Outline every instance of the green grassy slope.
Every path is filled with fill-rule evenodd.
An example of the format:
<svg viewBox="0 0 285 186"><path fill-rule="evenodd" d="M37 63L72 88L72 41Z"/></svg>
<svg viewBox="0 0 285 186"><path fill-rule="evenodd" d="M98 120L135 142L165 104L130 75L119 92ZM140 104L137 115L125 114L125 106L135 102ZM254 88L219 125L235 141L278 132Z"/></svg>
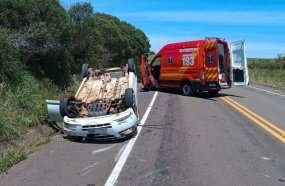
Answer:
<svg viewBox="0 0 285 186"><path fill-rule="evenodd" d="M285 90L285 57L284 55L280 55L276 58L272 59L264 59L250 58L249 57L248 62L250 81L251 82L268 86L276 88Z"/></svg>

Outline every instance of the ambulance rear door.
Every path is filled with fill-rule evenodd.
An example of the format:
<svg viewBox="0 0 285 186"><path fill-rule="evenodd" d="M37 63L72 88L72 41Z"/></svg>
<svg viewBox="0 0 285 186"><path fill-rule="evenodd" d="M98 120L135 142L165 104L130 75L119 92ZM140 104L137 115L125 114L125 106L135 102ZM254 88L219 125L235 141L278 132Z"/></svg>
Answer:
<svg viewBox="0 0 285 186"><path fill-rule="evenodd" d="M231 64L232 70L231 68L232 74L232 79L233 85L248 85L249 83L249 78L248 71L247 60L245 50L246 49L244 40L239 40L241 41L236 41L231 43L230 46L231 60Z"/></svg>

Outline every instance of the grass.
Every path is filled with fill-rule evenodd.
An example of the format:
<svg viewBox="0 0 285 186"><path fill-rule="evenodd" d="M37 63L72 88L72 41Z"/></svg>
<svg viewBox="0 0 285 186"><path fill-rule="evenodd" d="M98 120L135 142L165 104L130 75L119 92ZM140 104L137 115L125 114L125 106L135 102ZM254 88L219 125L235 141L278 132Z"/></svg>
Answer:
<svg viewBox="0 0 285 186"><path fill-rule="evenodd" d="M251 82L276 88L280 89L285 90L285 55L278 55L277 58L271 59L264 59L252 58L248 59L248 63L250 80Z"/></svg>
<svg viewBox="0 0 285 186"><path fill-rule="evenodd" d="M50 142L51 138L50 140L50 136L43 138L39 140L31 146L31 149L36 149L41 146Z"/></svg>
<svg viewBox="0 0 285 186"><path fill-rule="evenodd" d="M0 99L0 137L1 145L8 145L12 141L18 141L14 139L20 139L27 131L31 127L40 124L48 123L49 119L46 107L45 99L54 99L58 100L62 94L75 94L81 82L82 78L79 74L72 77L72 84L64 91L60 91L50 80L38 80L33 76L28 73L24 73L22 77L22 81L17 84L0 84L0 96L6 99ZM3 152L0 151L0 172L6 172L10 167L26 158L28 154L38 147L50 141L50 137L43 137L35 143L29 146L24 147L18 144L14 144L12 148L7 149Z"/></svg>
<svg viewBox="0 0 285 186"><path fill-rule="evenodd" d="M67 89L68 93L75 95L76 91L77 93L78 88L80 85L82 81L82 76L79 74L74 74L72 77L71 83L69 87Z"/></svg>
<svg viewBox="0 0 285 186"><path fill-rule="evenodd" d="M10 149L5 152L6 153L1 153L0 160L0 173L3 172L7 172L10 167L15 164L25 159L27 155L27 150L25 148L21 147L21 148L14 149Z"/></svg>
<svg viewBox="0 0 285 186"><path fill-rule="evenodd" d="M49 119L47 113L45 100L48 98L59 98L59 92L58 88L53 85L50 81L46 80L39 81L35 77L31 75L27 72L25 72L18 83L9 84L9 83L3 84L5 83L0 84L0 97L1 95L0 104L0 136L1 146L10 146L11 141L17 141L18 138L20 142L21 137L24 136L28 129L33 126L46 123ZM30 146L24 147L18 144L13 144L13 147L0 151L0 172L5 172L13 165L26 158L27 155L34 146ZM41 140L37 143L42 144Z"/></svg>
<svg viewBox="0 0 285 186"><path fill-rule="evenodd" d="M285 70L279 69L280 70L260 69L249 69L249 73L250 79L251 82L263 85L280 89L285 90Z"/></svg>
<svg viewBox="0 0 285 186"><path fill-rule="evenodd" d="M22 77L23 81L16 86L11 85L7 84L0 87L1 97L6 99L0 99L0 141L5 142L5 141L9 142L12 138L18 137L25 133L27 128L31 126L46 122L48 119L48 115L46 109L46 105L45 100L48 98L53 98L58 97L59 92L55 86L50 82L46 80L41 82L36 79L31 75L27 73Z"/></svg>
<svg viewBox="0 0 285 186"><path fill-rule="evenodd" d="M0 99L0 142L3 143L8 142L15 138L20 136L25 133L28 128L35 125L47 123L49 120L48 113L46 107L46 99L53 99L58 100L62 94L74 94L81 83L82 77L78 75L74 75L72 78L72 83L65 91L61 90L57 87L50 81L46 79L40 80L37 79L32 75L26 72L22 77L20 82L16 84L0 83L0 95L2 99Z"/></svg>
<svg viewBox="0 0 285 186"><path fill-rule="evenodd" d="M19 146L15 148L11 148L0 154L0 173L5 172L7 173L8 169L19 162L25 159L26 159L27 156L39 147L50 142L51 138L49 135L48 137L44 137L39 140L35 143L29 146Z"/></svg>

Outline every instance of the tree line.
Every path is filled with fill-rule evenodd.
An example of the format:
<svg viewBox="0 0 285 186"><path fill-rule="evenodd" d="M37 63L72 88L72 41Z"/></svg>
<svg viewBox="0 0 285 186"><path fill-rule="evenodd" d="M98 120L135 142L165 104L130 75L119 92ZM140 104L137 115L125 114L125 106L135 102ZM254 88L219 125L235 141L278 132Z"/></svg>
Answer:
<svg viewBox="0 0 285 186"><path fill-rule="evenodd" d="M144 32L128 23L120 20L113 16L102 13L95 12L90 3L75 3L68 11L63 7L58 0L46 0L42 1L34 0L0 0L0 83L18 83L22 78L22 72L28 72L39 79L49 79L56 84L66 86L70 83L71 78L71 74L80 72L81 64L87 63L96 68L104 68L114 66L123 66L129 57L137 57L142 53L148 53L150 46L149 41Z"/></svg>

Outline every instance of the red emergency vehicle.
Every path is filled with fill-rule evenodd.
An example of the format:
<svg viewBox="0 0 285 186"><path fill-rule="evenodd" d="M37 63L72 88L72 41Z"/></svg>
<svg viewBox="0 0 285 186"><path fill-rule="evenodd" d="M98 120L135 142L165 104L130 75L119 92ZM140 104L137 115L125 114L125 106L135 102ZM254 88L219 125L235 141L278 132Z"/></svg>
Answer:
<svg viewBox="0 0 285 186"><path fill-rule="evenodd" d="M215 94L224 88L230 88L232 84L244 85L248 85L248 78L247 63L245 53L245 41L240 41L231 43L231 50L228 46L228 44L224 39L216 38L206 38L202 40L199 40L175 43L168 44L163 47L149 63L146 59L146 56L142 55L141 58L141 71L142 83L145 89L166 88L180 89L184 95L192 95L200 91L207 91L211 94Z"/></svg>

